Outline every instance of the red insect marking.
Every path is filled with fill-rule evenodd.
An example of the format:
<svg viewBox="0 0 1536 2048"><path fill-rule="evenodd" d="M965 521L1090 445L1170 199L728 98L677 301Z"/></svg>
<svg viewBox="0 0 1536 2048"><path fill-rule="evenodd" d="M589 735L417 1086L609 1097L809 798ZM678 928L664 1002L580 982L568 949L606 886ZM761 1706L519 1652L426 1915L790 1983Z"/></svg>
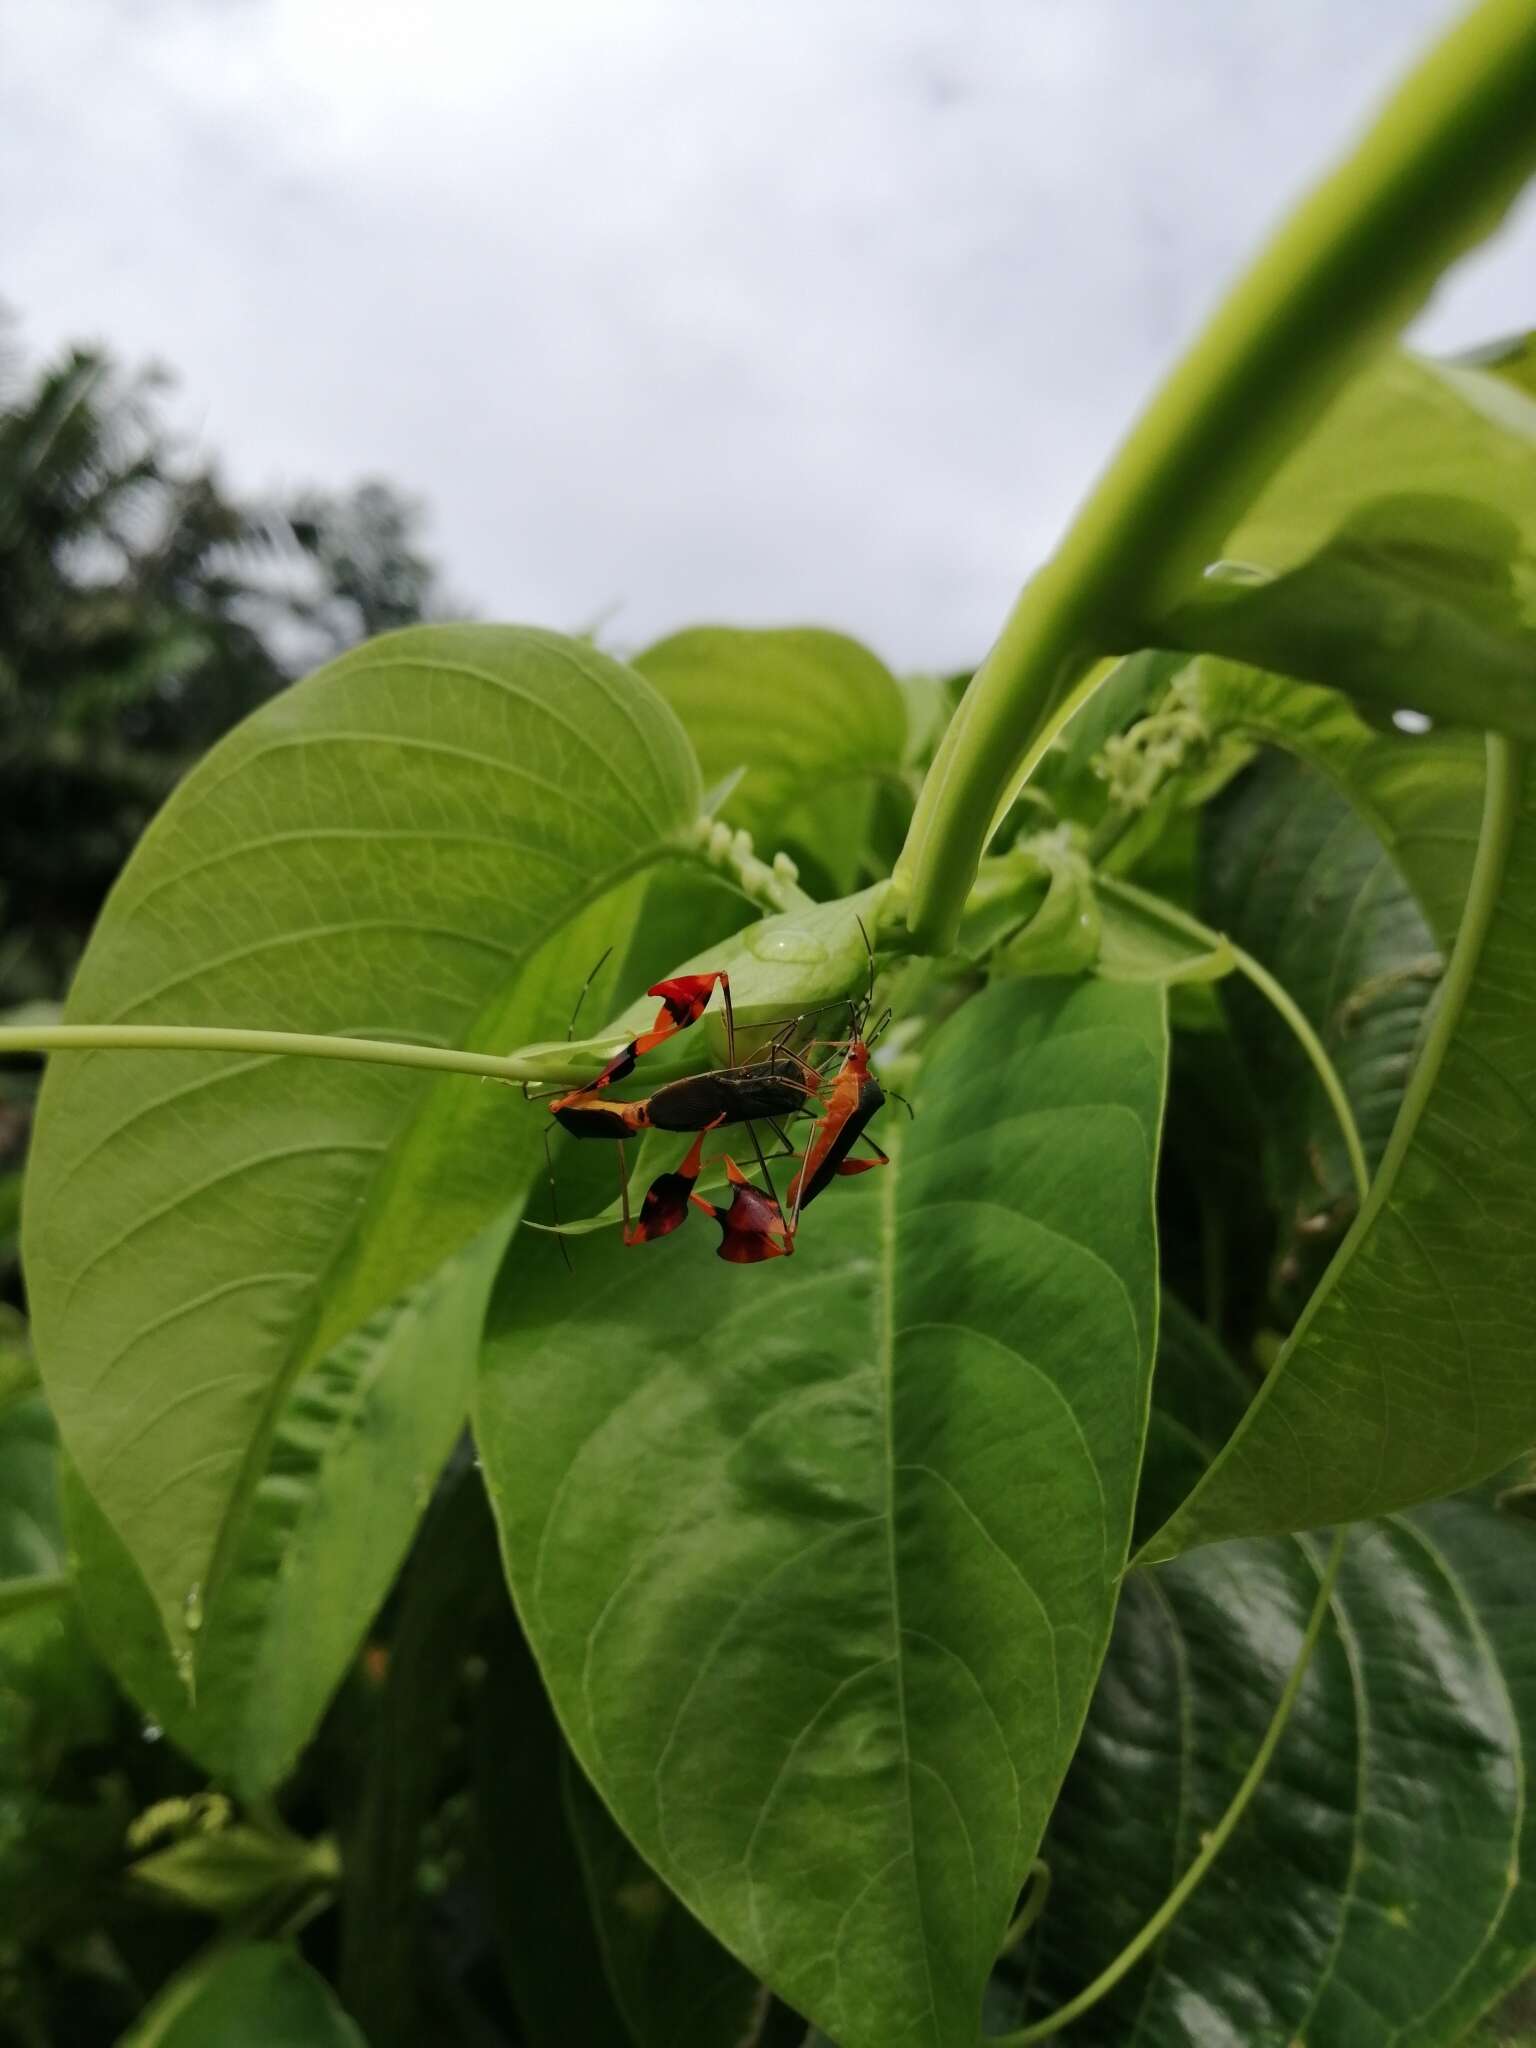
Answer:
<svg viewBox="0 0 1536 2048"><path fill-rule="evenodd" d="M662 1006L651 1029L640 1034L616 1055L590 1085L594 1089L601 1089L627 1077L639 1059L671 1036L695 1023L703 1013L718 983L728 1004L729 977L722 971L708 974L676 977L656 983L646 993L662 998Z"/></svg>
<svg viewBox="0 0 1536 2048"><path fill-rule="evenodd" d="M702 1166L702 1149L705 1133L701 1131L677 1170L659 1175L646 1192L638 1221L624 1228L623 1240L626 1245L635 1245L657 1239L673 1232L687 1219L689 1201L692 1194Z"/></svg>
<svg viewBox="0 0 1536 2048"><path fill-rule="evenodd" d="M725 1164L732 1189L730 1208L723 1210L695 1193L691 1202L719 1223L723 1235L716 1255L730 1263L756 1263L788 1254L791 1248L788 1226L775 1199L750 1183L733 1160L727 1157Z"/></svg>

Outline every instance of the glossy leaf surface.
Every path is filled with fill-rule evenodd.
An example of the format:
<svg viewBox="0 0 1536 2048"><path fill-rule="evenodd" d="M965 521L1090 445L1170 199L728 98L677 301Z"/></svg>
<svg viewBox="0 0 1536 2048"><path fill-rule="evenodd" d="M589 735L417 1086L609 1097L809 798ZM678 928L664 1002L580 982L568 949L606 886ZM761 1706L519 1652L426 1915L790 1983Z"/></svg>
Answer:
<svg viewBox="0 0 1536 2048"><path fill-rule="evenodd" d="M1373 1172L1386 1149L1444 962L1421 911L1392 858L1345 796L1301 763L1273 755L1259 762L1212 807L1205 821L1200 912L1270 970L1308 1018L1339 1074ZM1269 1131L1269 1182L1284 1234L1315 1235L1347 1220L1357 1206L1353 1178L1337 1117L1303 1049L1276 1010L1251 984L1235 976L1221 992Z"/></svg>
<svg viewBox="0 0 1536 2048"><path fill-rule="evenodd" d="M747 771L720 808L723 818L750 831L766 857L783 847L804 864L813 894L847 894L861 883L880 788L899 779L908 719L898 683L873 654L846 636L818 629L738 629L701 626L665 638L636 657L634 665L670 704L691 738L707 786L737 769Z"/></svg>
<svg viewBox="0 0 1536 2048"><path fill-rule="evenodd" d="M1166 1054L1161 996L1153 989L1062 982L1000 985L964 1007L937 1038L914 1089L915 1122L880 1129L896 1163L831 1191L805 1221L793 1259L745 1269L716 1262L702 1222L654 1247L581 1241L573 1281L546 1244L515 1243L492 1309L476 1426L511 1582L569 1742L646 1861L728 1947L846 2048L944 2048L975 2030L986 1978L1074 1740L1105 1637L1128 1533L1155 1329L1155 1244L1150 1204Z"/></svg>
<svg viewBox="0 0 1536 2048"><path fill-rule="evenodd" d="M1418 1064L1371 1194L1238 1431L1196 1492L1143 1554L1160 1559L1202 1542L1368 1517L1467 1486L1504 1465L1536 1439L1536 1383L1529 1370L1536 1329L1536 1044L1529 1022L1536 995L1536 958L1530 943L1530 905L1536 901L1536 784L1519 748L1494 741L1480 846L1467 908Z"/></svg>
<svg viewBox="0 0 1536 2048"><path fill-rule="evenodd" d="M1463 1498L1352 1531L1327 1629L1272 1767L1236 1834L1150 1959L1072 2028L1086 2048L1201 2048L1220 2040L1255 2048L1434 2048L1463 2040L1466 2027L1536 1961L1536 1833L1525 1788L1536 1753L1536 1661L1530 1649L1529 1594L1536 1568L1536 1528ZM1035 2013L1055 2007L1106 1964L1164 1897L1228 1802L1267 1724L1315 1591L1325 1545L1309 1536L1222 1545L1129 1580L1083 1741L1046 1843L1055 1883L1041 1936Z"/></svg>
<svg viewBox="0 0 1536 2048"><path fill-rule="evenodd" d="M1442 948L1448 950L1458 930L1478 843L1486 769L1486 749L1481 735L1465 728L1439 727L1428 733L1409 734L1368 724L1342 694L1225 661L1201 658L1185 665L1175 683L1177 698L1213 736L1233 735L1286 751L1325 775L1361 816L1407 880Z"/></svg>
<svg viewBox="0 0 1536 2048"><path fill-rule="evenodd" d="M676 719L631 671L559 636L511 628L429 627L385 637L337 661L258 712L201 762L158 817L117 885L80 970L68 1016L98 1022L230 1023L496 1048L565 1027L574 988L635 909L598 900L659 855L696 809L698 773ZM404 1070L269 1058L145 1053L76 1055L54 1061L43 1089L27 1196L25 1241L39 1361L72 1458L146 1577L171 1639L191 1651L187 1613L228 1567L231 1532L266 1463L267 1440L292 1380L503 1209L538 1154L538 1125L512 1091Z"/></svg>

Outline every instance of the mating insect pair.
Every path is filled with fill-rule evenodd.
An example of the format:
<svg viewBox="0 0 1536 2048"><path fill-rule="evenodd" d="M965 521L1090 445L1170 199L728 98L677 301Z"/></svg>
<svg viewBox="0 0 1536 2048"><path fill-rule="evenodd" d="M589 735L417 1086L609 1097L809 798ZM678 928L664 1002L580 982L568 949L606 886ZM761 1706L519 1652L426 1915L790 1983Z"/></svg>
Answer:
<svg viewBox="0 0 1536 2048"><path fill-rule="evenodd" d="M840 1048L843 1056L828 1086L828 1074L790 1047L789 1040L816 1012L786 1020L779 1036L751 1061L737 1064L729 976L718 972L663 980L648 991L663 1004L652 1027L620 1050L593 1082L561 1095L548 1106L558 1122L575 1138L612 1140L618 1144L624 1241L631 1246L668 1235L686 1221L690 1205L710 1216L722 1228L718 1256L732 1263L754 1263L792 1253L800 1213L836 1176L857 1173L886 1162L887 1155L866 1136L873 1158L848 1156L886 1097L869 1068L869 1046L863 1035L870 1005L850 1004L850 1032L845 1040L812 1042ZM633 1072L639 1058L702 1017L717 986L726 1020L727 1066L680 1078L637 1100L614 1099L604 1091ZM658 1177L645 1194L638 1219L631 1219L624 1143L646 1130L698 1133L679 1167ZM732 1200L723 1208L697 1192L706 1135L734 1123L746 1127L765 1186L758 1188L729 1155L724 1160ZM794 1152L783 1123L820 1108L806 1151L787 1193L788 1208L779 1200L754 1124L766 1121L788 1156Z"/></svg>

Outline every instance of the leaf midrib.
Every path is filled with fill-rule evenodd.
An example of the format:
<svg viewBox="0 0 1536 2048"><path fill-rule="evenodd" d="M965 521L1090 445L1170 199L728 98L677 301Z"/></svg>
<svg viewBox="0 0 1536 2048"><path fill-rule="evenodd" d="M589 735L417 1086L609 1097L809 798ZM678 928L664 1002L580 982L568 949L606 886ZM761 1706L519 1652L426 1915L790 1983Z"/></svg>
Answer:
<svg viewBox="0 0 1536 2048"><path fill-rule="evenodd" d="M901 1748L908 1867L910 1871L914 1913L920 1937L928 2005L926 2013L934 2048L940 2048L936 1995L922 1884L917 1859L917 1836L912 1787L912 1756L907 1708L903 1637L895 1530L896 1506L896 1463L894 1396L896 1222L895 1189L901 1171L899 1146L893 1145L893 1157L885 1172L880 1211L880 1325L876 1349L883 1400L885 1463L885 1533L891 1617L892 1654Z"/></svg>

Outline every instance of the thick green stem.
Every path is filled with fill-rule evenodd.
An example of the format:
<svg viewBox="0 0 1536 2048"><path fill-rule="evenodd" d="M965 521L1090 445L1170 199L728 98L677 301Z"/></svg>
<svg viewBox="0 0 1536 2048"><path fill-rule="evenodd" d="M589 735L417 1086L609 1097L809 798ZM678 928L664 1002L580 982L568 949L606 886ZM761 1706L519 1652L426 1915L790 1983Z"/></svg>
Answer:
<svg viewBox="0 0 1536 2048"><path fill-rule="evenodd" d="M142 1050L295 1055L451 1072L510 1082L547 1080L548 1066L537 1062L399 1042L260 1030L151 1025L137 1026L88 1026L10 1027L0 1029L0 1055L105 1050Z"/></svg>
<svg viewBox="0 0 1536 2048"><path fill-rule="evenodd" d="M1028 585L967 694L927 778L897 872L915 942L926 951L947 951L996 807L1029 743L1075 676L1096 656L1145 643L1144 620L1195 586L1226 535L1289 450L1369 354L1402 328L1449 262L1494 227L1536 164L1536 7L1531 0L1482 0L1402 85L1354 153L1302 203L1233 291L1134 428L1053 556Z"/></svg>
<svg viewBox="0 0 1536 2048"><path fill-rule="evenodd" d="M1236 1828L1263 1779L1290 1718L1328 1612L1343 1555L1345 1531L1336 1533L1299 1650L1267 1730L1233 1799L1215 1827L1205 1837L1198 1855L1162 1904L1134 1938L1084 1990L1044 2020L1003 2036L987 2037L986 2048L1025 2048L1027 2044L1049 2039L1103 1999L1131 1971L1167 1929L1211 1867Z"/></svg>

